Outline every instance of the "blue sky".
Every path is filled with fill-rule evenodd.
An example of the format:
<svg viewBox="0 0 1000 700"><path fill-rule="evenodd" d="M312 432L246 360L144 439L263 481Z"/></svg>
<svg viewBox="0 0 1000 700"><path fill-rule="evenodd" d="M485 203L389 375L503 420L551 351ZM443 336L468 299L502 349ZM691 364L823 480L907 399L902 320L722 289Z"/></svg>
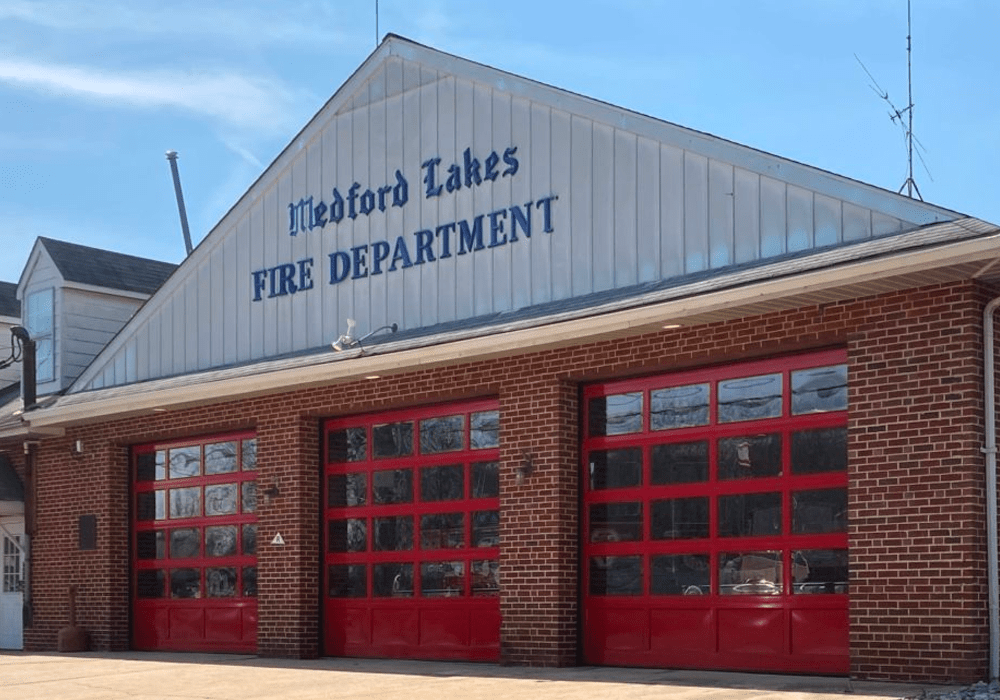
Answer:
<svg viewBox="0 0 1000 700"><path fill-rule="evenodd" d="M0 0L0 280L16 281L37 235L175 262L185 253L165 150L177 150L192 237L198 243L257 176L376 47L375 0L196 1L96 0ZM896 191L908 177L904 136L854 55L858 56L898 108L906 107L906 0L613 0L473 2L453 0L379 0L379 34L393 32L447 52ZM913 174L924 200L1000 224L1000 52L996 51L1000 6L996 0L913 0L914 132L923 148Z"/></svg>

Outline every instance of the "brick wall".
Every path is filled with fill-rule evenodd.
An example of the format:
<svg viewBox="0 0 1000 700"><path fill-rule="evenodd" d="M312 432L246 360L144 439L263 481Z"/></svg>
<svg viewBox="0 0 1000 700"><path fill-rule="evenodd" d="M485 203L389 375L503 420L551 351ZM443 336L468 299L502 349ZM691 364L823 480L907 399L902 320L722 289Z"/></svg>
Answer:
<svg viewBox="0 0 1000 700"><path fill-rule="evenodd" d="M56 630L65 623L65 590L71 582L82 584L78 618L99 650L128 647L128 445L249 428L258 431L259 488L277 485L280 496L259 504L259 649L265 655L310 657L319 653L319 418L479 396L499 396L501 408L501 492L502 662L513 664L571 665L578 660L578 386L585 381L679 369L831 346L847 346L850 366L850 429L851 655L853 676L937 681L980 678L986 667L985 597L980 316L988 294L970 282L715 324L447 367L429 368L381 379L306 390L71 429L64 438L42 441L38 461L38 532L35 542L35 625L25 633L29 649L54 649ZM98 514L98 551L76 550L76 521L85 512ZM528 460L535 470L518 485L515 471ZM69 447L76 438L85 441L84 456L71 457ZM279 530L287 543L280 551L269 543Z"/></svg>

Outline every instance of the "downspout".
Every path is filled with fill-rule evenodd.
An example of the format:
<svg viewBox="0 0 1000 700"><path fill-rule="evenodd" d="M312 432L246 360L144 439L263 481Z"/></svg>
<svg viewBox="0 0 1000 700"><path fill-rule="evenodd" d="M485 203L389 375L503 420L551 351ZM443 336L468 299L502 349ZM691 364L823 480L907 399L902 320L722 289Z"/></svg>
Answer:
<svg viewBox="0 0 1000 700"><path fill-rule="evenodd" d="M987 542L989 636L989 677L991 682L996 681L1000 675L1000 585L998 581L997 479L997 457L995 393L994 340L994 313L1000 304L1000 296L987 303L983 319L984 349L985 445L982 450L986 458L986 500Z"/></svg>

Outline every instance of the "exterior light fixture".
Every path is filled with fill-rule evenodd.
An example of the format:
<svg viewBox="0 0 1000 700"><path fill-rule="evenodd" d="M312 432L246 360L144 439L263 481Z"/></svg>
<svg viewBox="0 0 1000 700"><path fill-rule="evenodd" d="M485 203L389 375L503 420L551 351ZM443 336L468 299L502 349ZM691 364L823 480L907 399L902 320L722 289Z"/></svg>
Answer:
<svg viewBox="0 0 1000 700"><path fill-rule="evenodd" d="M668 323L663 326L663 329L668 330L676 329L681 327L681 324L675 323Z"/></svg>
<svg viewBox="0 0 1000 700"><path fill-rule="evenodd" d="M353 332L357 322L353 319L347 318L347 331L337 339L331 346L335 351L340 352L357 346L364 350L362 343L369 338L383 330L387 330L391 333L396 333L398 329L398 325L394 323L376 328L360 338L354 337Z"/></svg>

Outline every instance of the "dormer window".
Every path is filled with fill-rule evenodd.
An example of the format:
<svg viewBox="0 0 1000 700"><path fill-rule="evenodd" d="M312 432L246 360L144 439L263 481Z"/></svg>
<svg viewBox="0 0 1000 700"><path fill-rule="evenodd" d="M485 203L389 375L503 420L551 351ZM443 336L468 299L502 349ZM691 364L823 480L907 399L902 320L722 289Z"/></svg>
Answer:
<svg viewBox="0 0 1000 700"><path fill-rule="evenodd" d="M36 342L36 381L40 383L54 380L54 291L51 287L28 294L25 313L25 323L30 336Z"/></svg>

